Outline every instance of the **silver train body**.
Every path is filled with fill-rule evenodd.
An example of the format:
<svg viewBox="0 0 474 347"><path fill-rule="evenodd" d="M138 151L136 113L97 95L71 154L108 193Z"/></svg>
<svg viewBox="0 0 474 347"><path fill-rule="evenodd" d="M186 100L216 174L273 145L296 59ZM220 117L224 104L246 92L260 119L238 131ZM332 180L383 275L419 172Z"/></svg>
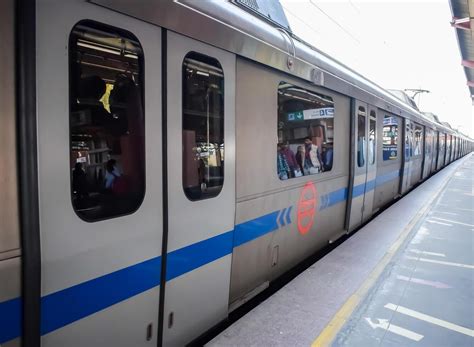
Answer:
<svg viewBox="0 0 474 347"><path fill-rule="evenodd" d="M3 0L0 5L1 50L0 137L0 340L1 346L177 346L187 344L223 320L228 314L266 288L269 283L327 244L356 229L381 208L439 170L472 151L472 140L424 115L337 61L226 1L91 0ZM92 149L86 160L71 149L73 141L70 111L72 64L94 69L91 58L71 58L72 35L83 49L94 49L110 56L118 46L120 59L127 55L137 60L136 47L141 46L143 109L146 121L144 128L144 174L146 187L136 209L130 212L90 221L73 206L71 195L71 158L91 165ZM183 187L186 177L183 157L183 61L188 61L188 73L194 65L207 66L200 75L214 74L221 83L220 101L224 115L223 132L225 156L218 157L223 183L218 194L206 199L190 199ZM277 142L281 141L279 130L279 92L283 82L294 99L297 93L332 101L331 126L324 128L326 138L313 137L321 148L331 149L333 161L318 173L282 180L277 173ZM127 36L114 46L96 39L97 28ZM397 123L394 143L386 144L387 128ZM206 65L189 58L191 53L206 60ZM116 157L123 161L126 140L121 139L122 152ZM295 152L298 141L289 142ZM127 67L122 72L134 75Z"/></svg>

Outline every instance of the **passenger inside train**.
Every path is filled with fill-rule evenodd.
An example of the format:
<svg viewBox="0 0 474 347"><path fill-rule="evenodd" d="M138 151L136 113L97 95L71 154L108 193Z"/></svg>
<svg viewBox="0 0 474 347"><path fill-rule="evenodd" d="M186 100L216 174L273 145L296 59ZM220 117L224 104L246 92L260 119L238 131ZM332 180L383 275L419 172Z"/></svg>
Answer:
<svg viewBox="0 0 474 347"><path fill-rule="evenodd" d="M281 81L278 92L278 127L277 170L279 178L283 180L330 171L333 165L334 117L335 112L334 103L331 97L327 96L295 86ZM288 168L287 175L282 175L282 170L287 164Z"/></svg>

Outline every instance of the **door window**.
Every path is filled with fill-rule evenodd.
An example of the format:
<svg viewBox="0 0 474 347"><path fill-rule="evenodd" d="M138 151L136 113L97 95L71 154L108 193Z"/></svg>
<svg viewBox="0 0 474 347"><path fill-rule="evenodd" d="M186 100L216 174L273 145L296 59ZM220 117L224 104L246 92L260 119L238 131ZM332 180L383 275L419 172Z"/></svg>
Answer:
<svg viewBox="0 0 474 347"><path fill-rule="evenodd" d="M365 160L366 138L366 124L365 107L360 106L358 110L358 123L357 146L357 161L358 167L365 167Z"/></svg>
<svg viewBox="0 0 474 347"><path fill-rule="evenodd" d="M134 212L139 208L145 193L145 124L143 102L144 82L143 78L144 60L142 48L136 37L127 31L90 21L81 21L72 30L69 41L70 95L70 114L69 112L71 192L73 207L77 214L86 221L96 221Z"/></svg>
<svg viewBox="0 0 474 347"><path fill-rule="evenodd" d="M369 160L369 164L372 165L375 163L376 157L376 120L372 118L371 118L369 122L369 132L368 149L368 153L367 155ZM371 114L372 117L376 117L376 115L374 111L372 111Z"/></svg>
<svg viewBox="0 0 474 347"><path fill-rule="evenodd" d="M394 116L385 115L383 122L383 161L392 160L396 160L398 153L398 118Z"/></svg>
<svg viewBox="0 0 474 347"><path fill-rule="evenodd" d="M182 96L183 118L182 140L183 152L182 160L183 164L183 188L186 195L190 200L200 200L214 197L218 195L222 189L224 181L224 78L222 66L216 59L191 51L184 59L182 69L183 92Z"/></svg>

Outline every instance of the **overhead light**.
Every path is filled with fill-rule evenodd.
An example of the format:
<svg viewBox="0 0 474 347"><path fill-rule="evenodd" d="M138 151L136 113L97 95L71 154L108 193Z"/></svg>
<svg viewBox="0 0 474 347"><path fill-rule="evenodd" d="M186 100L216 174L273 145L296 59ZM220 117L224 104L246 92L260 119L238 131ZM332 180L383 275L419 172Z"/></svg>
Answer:
<svg viewBox="0 0 474 347"><path fill-rule="evenodd" d="M120 51L102 47L90 44L84 42L78 41L77 45L83 47L104 52L109 53L116 55L120 55Z"/></svg>
<svg viewBox="0 0 474 347"><path fill-rule="evenodd" d="M209 77L209 73L204 72L200 71L196 71L197 74L203 76Z"/></svg>
<svg viewBox="0 0 474 347"><path fill-rule="evenodd" d="M126 57L134 59L138 59L138 56L133 54L125 54L124 57Z"/></svg>

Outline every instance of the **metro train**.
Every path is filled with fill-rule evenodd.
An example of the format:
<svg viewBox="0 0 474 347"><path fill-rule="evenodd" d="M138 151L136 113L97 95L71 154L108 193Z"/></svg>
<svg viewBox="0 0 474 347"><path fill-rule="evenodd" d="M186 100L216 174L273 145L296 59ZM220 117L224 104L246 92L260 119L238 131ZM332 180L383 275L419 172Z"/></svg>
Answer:
<svg viewBox="0 0 474 347"><path fill-rule="evenodd" d="M379 210L439 170L472 151L474 141L416 109L285 30L230 1L154 0L1 0L0 5L1 84L0 103L0 346L176 346L188 344L229 316L231 312L268 287L271 282L331 242L357 229Z"/></svg>

